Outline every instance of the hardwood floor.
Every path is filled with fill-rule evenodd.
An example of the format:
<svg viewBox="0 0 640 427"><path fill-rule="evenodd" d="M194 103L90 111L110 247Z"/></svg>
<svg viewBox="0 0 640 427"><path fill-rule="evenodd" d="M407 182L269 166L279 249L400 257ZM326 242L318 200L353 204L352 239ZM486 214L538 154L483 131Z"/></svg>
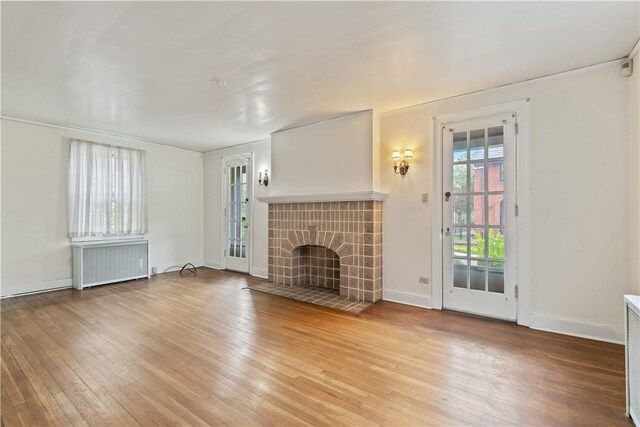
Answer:
<svg viewBox="0 0 640 427"><path fill-rule="evenodd" d="M360 317L242 288L255 279L243 275L199 268L197 277L172 273L149 280L104 286L80 292L68 290L2 300L2 367L1 413L3 425L262 425L374 425L631 425L624 413L624 363L622 346L530 330L506 323L382 302Z"/></svg>

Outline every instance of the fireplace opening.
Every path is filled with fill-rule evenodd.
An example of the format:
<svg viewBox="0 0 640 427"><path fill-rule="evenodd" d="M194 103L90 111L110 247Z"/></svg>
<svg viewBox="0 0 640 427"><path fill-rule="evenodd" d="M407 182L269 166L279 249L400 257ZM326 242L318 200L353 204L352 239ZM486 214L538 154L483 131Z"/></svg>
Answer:
<svg viewBox="0 0 640 427"><path fill-rule="evenodd" d="M340 291L340 260L338 255L332 250L323 246L311 245L304 245L294 249L292 255L292 285L311 285Z"/></svg>

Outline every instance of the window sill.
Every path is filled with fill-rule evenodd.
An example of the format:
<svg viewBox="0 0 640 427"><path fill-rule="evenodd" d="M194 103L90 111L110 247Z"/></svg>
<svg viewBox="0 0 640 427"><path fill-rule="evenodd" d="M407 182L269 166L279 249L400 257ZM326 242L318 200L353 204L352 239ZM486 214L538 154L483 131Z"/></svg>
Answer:
<svg viewBox="0 0 640 427"><path fill-rule="evenodd" d="M136 235L109 236L99 236L77 237L71 237L70 240L71 243L80 243L97 242L120 241L140 240L145 238L145 234L138 234Z"/></svg>

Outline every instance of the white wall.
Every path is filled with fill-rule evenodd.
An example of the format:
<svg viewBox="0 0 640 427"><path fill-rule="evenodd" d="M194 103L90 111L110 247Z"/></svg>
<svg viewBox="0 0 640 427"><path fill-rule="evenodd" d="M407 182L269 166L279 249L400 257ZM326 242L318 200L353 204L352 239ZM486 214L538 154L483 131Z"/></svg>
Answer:
<svg viewBox="0 0 640 427"><path fill-rule="evenodd" d="M18 122L4 119L1 128L2 144L2 248L2 286L15 292L37 285L42 287L65 286L71 283L71 252L67 229L67 181L69 154L69 138L80 138L92 141L147 150L149 232L146 237L150 240L150 265L164 268L189 262L197 266L203 264L203 154L199 153L101 134Z"/></svg>
<svg viewBox="0 0 640 427"><path fill-rule="evenodd" d="M371 109L338 118L292 129L272 133L272 148L271 161L273 169L272 184L269 188L271 194L291 195L374 190L374 176L378 170L373 168L374 160L373 150L374 144L374 125L376 121Z"/></svg>
<svg viewBox="0 0 640 427"><path fill-rule="evenodd" d="M207 152L204 156L204 207L205 211L204 234L204 253L205 265L215 268L221 268L223 264L222 253L222 240L223 236L222 221L222 208L224 203L222 159L225 157L253 153L252 208L252 220L250 227L252 249L250 261L250 274L262 277L267 277L268 271L268 204L256 201L256 198L267 193L271 187L257 186L257 173L266 169L271 173L271 143L269 139L224 149Z"/></svg>
<svg viewBox="0 0 640 427"><path fill-rule="evenodd" d="M632 182L631 212L632 224L632 234L634 237L632 243L632 259L630 264L631 270L632 283L634 288L633 293L640 295L640 184L640 55L636 54L634 58L634 64L635 70L632 76L627 79L628 91L628 98L629 137L631 145L631 154L630 158L632 162L631 169L633 175Z"/></svg>
<svg viewBox="0 0 640 427"><path fill-rule="evenodd" d="M623 323L622 295L632 291L631 266L639 262L631 256L633 221L631 217L632 179L628 132L629 112L629 81L619 76L619 66L616 62L571 73L452 99L381 116L381 189L389 193L384 204L384 297L430 307L432 289L418 283L418 275L431 276L431 240L438 237L431 234L431 204L420 203L420 192L433 192L432 117L444 114L467 110L530 97L530 155L528 161L530 173L530 270L530 320L532 326L612 340L621 340ZM414 159L410 172L404 177L395 176L392 171L391 153L393 148L413 147Z"/></svg>

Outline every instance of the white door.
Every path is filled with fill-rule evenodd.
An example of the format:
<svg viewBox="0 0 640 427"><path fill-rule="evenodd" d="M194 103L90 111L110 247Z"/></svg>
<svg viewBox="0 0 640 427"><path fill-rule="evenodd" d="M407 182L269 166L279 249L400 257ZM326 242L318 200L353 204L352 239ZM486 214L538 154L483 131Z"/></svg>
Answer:
<svg viewBox="0 0 640 427"><path fill-rule="evenodd" d="M225 174L226 200L224 212L225 232L224 263L225 269L249 273L249 217L251 196L250 191L250 157L239 158L229 159L224 160Z"/></svg>
<svg viewBox="0 0 640 427"><path fill-rule="evenodd" d="M443 130L443 285L443 307L460 311L509 320L516 320L517 311L516 288L516 150L515 118L510 115L446 124Z"/></svg>

